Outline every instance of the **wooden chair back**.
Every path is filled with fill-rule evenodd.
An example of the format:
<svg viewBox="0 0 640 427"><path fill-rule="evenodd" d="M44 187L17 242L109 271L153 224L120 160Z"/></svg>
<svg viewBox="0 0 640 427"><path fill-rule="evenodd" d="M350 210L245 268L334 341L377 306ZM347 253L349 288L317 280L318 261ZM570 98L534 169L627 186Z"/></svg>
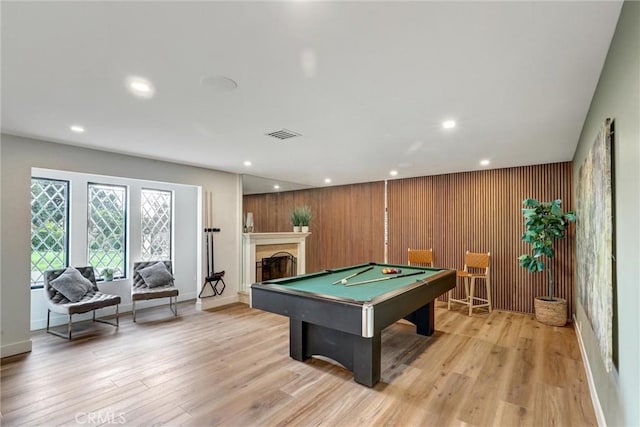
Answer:
<svg viewBox="0 0 640 427"><path fill-rule="evenodd" d="M433 267L433 253L432 248L428 249L414 249L408 248L408 265L419 265Z"/></svg>
<svg viewBox="0 0 640 427"><path fill-rule="evenodd" d="M481 270L485 270L479 274L488 275L490 266L490 252L486 253L479 253L471 252L467 250L465 254L465 260L464 271L468 273L470 269L474 269L474 271Z"/></svg>

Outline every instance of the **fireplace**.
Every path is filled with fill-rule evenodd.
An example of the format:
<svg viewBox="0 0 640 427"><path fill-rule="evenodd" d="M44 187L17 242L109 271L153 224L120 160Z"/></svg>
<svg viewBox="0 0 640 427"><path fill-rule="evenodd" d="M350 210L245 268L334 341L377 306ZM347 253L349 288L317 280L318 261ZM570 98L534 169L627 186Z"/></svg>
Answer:
<svg viewBox="0 0 640 427"><path fill-rule="evenodd" d="M269 257L263 258L258 262L256 262L256 281L260 282L263 281L295 276L297 273L297 258L288 252L278 252Z"/></svg>
<svg viewBox="0 0 640 427"><path fill-rule="evenodd" d="M297 259L293 267L291 276L305 274L305 240L312 233L292 232L269 232L267 233L243 233L243 270L242 281L239 293L249 295L251 284L258 282L261 278L256 275L258 269L256 264L260 263L260 267L262 270L262 258L269 258L279 252L287 252ZM245 302L250 303L249 298Z"/></svg>

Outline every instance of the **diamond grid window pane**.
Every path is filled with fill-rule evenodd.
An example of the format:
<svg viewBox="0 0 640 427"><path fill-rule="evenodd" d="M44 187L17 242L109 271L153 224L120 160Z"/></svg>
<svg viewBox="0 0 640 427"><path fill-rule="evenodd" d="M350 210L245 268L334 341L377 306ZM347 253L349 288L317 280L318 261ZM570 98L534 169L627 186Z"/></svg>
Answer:
<svg viewBox="0 0 640 427"><path fill-rule="evenodd" d="M42 285L44 281L44 271L63 268L67 266L68 250L67 240L68 220L68 181L54 180L42 178L31 178L31 278L30 283L32 287Z"/></svg>
<svg viewBox="0 0 640 427"><path fill-rule="evenodd" d="M167 260L171 259L171 240L172 218L172 192L166 191L143 189L141 193L141 256L142 260Z"/></svg>
<svg viewBox="0 0 640 427"><path fill-rule="evenodd" d="M88 262L102 278L104 268L112 268L114 277L124 277L125 270L126 214L126 187L122 186L95 184L88 184Z"/></svg>

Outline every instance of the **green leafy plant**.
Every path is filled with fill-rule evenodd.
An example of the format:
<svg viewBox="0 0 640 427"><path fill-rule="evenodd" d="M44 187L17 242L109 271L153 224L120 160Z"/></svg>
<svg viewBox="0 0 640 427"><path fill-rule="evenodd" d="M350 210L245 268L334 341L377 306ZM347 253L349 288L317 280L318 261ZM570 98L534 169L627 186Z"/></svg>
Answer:
<svg viewBox="0 0 640 427"><path fill-rule="evenodd" d="M299 209L296 207L291 214L291 222L293 226L300 226L301 224Z"/></svg>
<svg viewBox="0 0 640 427"><path fill-rule="evenodd" d="M523 201L522 213L525 221L525 231L521 239L531 245L532 254L523 254L518 257L520 266L533 273L548 270L548 300L553 300L553 282L551 265L555 254L554 245L556 240L564 239L568 223L576 220L575 212L571 211L563 213L561 207L561 200L557 199L551 202L540 202L535 199L528 198Z"/></svg>
<svg viewBox="0 0 640 427"><path fill-rule="evenodd" d="M115 270L114 268L106 267L101 270L101 277L106 280L113 280L114 272L115 274Z"/></svg>
<svg viewBox="0 0 640 427"><path fill-rule="evenodd" d="M312 216L310 207L306 205L305 205L301 207L300 206L299 211L300 225L303 226L309 226Z"/></svg>

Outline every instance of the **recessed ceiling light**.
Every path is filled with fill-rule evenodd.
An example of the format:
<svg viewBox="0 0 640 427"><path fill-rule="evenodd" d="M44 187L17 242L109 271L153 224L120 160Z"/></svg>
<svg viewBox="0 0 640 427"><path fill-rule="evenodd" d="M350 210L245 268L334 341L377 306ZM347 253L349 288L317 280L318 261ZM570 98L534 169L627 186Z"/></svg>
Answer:
<svg viewBox="0 0 640 427"><path fill-rule="evenodd" d="M252 162L247 160L248 161L244 161L243 163L245 167L246 166L248 167L252 165Z"/></svg>
<svg viewBox="0 0 640 427"><path fill-rule="evenodd" d="M450 129L455 127L456 126L456 122L453 120L447 120L443 122L442 123L442 127L446 129Z"/></svg>
<svg viewBox="0 0 640 427"><path fill-rule="evenodd" d="M135 81L130 84L131 89L138 92L147 93L151 91L151 89L150 85L145 82L137 81Z"/></svg>
<svg viewBox="0 0 640 427"><path fill-rule="evenodd" d="M72 125L71 127L70 125L70 130L76 133L84 133L85 131L84 127L83 127L79 125Z"/></svg>
<svg viewBox="0 0 640 427"><path fill-rule="evenodd" d="M480 161L480 165L483 166L488 166L490 164L490 160L486 159L484 159Z"/></svg>
<svg viewBox="0 0 640 427"><path fill-rule="evenodd" d="M273 188L277 190L278 189L280 189L280 186L276 184L276 185L273 186Z"/></svg>
<svg viewBox="0 0 640 427"><path fill-rule="evenodd" d="M324 183L328 184L331 183L331 179L329 178L325 178L324 181Z"/></svg>
<svg viewBox="0 0 640 427"><path fill-rule="evenodd" d="M154 97L155 91L154 87L150 81L144 78L131 76L126 78L126 85L130 92L139 97L145 98L149 98Z"/></svg>
<svg viewBox="0 0 640 427"><path fill-rule="evenodd" d="M398 171L396 170L391 170L389 173L390 176L396 176L398 175Z"/></svg>

